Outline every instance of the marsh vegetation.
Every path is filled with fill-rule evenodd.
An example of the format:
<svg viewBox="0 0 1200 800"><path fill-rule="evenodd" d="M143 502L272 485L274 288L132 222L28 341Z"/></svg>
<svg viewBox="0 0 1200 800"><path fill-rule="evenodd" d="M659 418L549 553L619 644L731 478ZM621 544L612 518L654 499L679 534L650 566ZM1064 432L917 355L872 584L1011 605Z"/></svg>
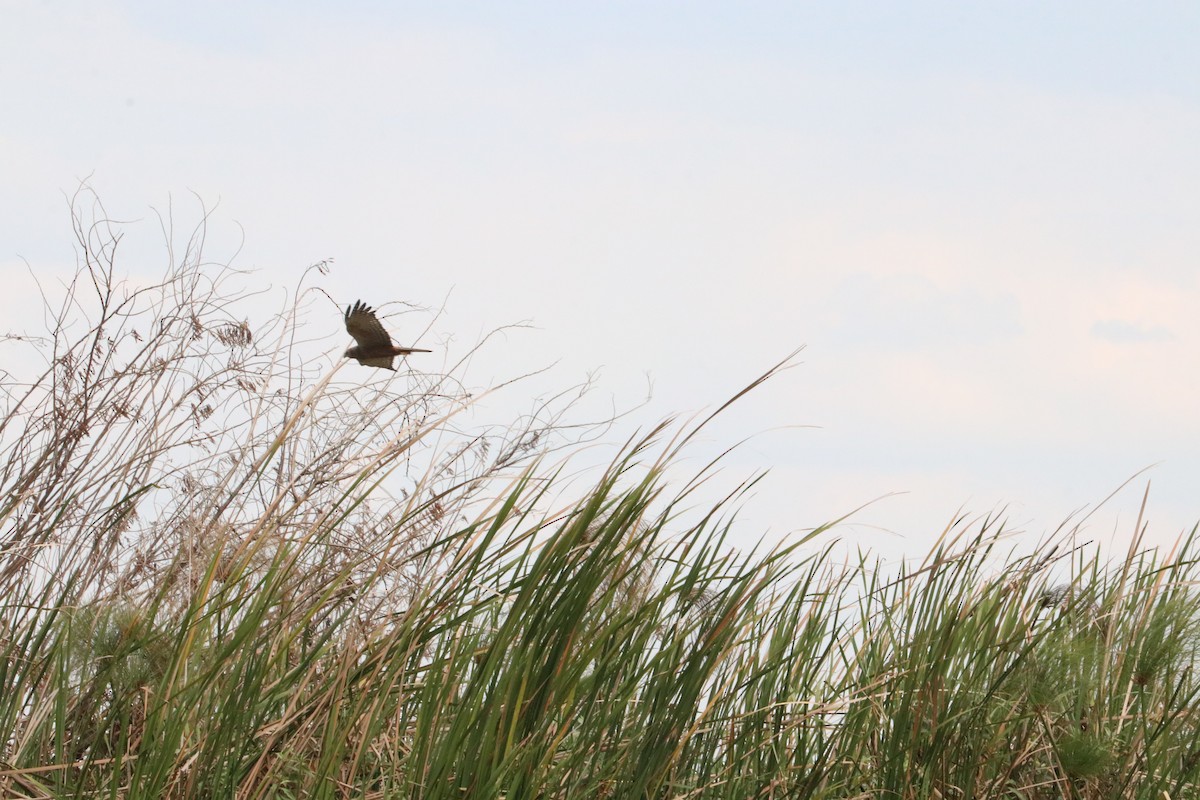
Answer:
<svg viewBox="0 0 1200 800"><path fill-rule="evenodd" d="M72 282L44 286L47 332L3 341L5 363L34 365L0 374L0 793L7 797L238 798L1156 798L1200 797L1195 540L1188 535L1169 553L1135 547L1108 560L1071 527L1034 552L1010 551L1000 519L950 525L933 551L898 568L830 558L836 530L821 526L778 547L740 554L726 542L740 494L707 508L696 505L713 464L682 484L665 477L704 422L668 423L631 440L587 481L564 481L574 446L597 429L577 427L564 397L504 426L474 426L461 363L378 378L302 356L308 303L321 296L302 287L271 318L246 317L234 270L204 260L203 223L170 252L160 280L130 282L118 262L120 228L85 190L72 203L80 267Z"/></svg>

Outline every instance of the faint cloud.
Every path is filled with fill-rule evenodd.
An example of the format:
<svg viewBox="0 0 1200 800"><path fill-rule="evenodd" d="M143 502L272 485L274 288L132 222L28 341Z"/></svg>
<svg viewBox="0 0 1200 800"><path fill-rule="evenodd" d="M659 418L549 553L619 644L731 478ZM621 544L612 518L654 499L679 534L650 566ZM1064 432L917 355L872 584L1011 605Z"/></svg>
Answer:
<svg viewBox="0 0 1200 800"><path fill-rule="evenodd" d="M1133 322L1114 319L1094 322L1090 331L1092 336L1110 342L1123 344L1130 343L1155 342L1173 340L1175 336L1171 330L1162 326L1148 326Z"/></svg>
<svg viewBox="0 0 1200 800"><path fill-rule="evenodd" d="M1020 305L1014 294L984 292L968 288L945 289L923 275L912 273L893 275L858 273L846 277L833 292L830 301L840 319L836 326L838 338L844 343L907 348L957 344L977 345L1015 337L1021 334Z"/></svg>
<svg viewBox="0 0 1200 800"><path fill-rule="evenodd" d="M565 137L572 143L582 145L617 145L658 144L670 142L685 141L688 134L687 126L663 117L655 118L637 114L622 115L605 114L593 116L567 128Z"/></svg>

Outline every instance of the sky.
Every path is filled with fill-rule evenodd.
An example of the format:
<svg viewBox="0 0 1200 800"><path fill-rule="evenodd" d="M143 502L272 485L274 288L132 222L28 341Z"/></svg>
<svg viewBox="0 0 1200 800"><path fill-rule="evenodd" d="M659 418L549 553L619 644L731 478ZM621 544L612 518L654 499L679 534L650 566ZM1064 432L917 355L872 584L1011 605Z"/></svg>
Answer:
<svg viewBox="0 0 1200 800"><path fill-rule="evenodd" d="M0 298L9 331L31 326L27 271L66 271L73 262L65 196L86 178L114 217L134 220L127 258L133 271L163 260L155 210L170 206L182 225L215 206L209 241L263 285L291 288L310 263L334 259L322 286L338 301L389 299L442 310L398 331L455 356L498 326L527 321L471 363L471 377L482 386L552 363L540 392L597 376L590 403L634 409L622 424L647 427L666 416L710 410L800 345L800 363L737 404L700 441L694 463L750 436L725 462L728 483L769 468L740 517L737 536L747 542L813 527L879 498L837 531L849 543L893 557L920 557L955 514L1001 514L1031 542L1102 500L1138 471L1151 467L1087 521L1089 536L1125 548L1149 479L1149 542L1168 544L1200 519L1200 147L1200 6L1194 3L868 2L161 3L0 0L0 271L13 289ZM347 344L331 318L330 357ZM529 407L521 392L495 402Z"/></svg>

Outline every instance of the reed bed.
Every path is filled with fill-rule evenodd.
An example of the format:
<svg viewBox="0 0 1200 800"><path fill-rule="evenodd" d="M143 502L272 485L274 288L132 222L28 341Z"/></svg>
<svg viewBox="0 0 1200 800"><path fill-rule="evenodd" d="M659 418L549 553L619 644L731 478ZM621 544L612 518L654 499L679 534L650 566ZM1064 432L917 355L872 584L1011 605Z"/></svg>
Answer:
<svg viewBox="0 0 1200 800"><path fill-rule="evenodd" d="M2 343L41 367L26 375L4 372L0 445L0 795L18 798L1141 798L1199 797L1200 745L1195 668L1198 611L1194 530L1169 553L1137 547L1111 561L1067 531L1034 552L1014 552L999 521L951 525L928 557L897 568L832 558L834 534L825 525L776 548L741 554L728 545L740 493L708 509L695 506L708 469L681 486L664 477L702 424L664 424L630 441L586 483L564 481L576 430L553 408L501 428L474 430L463 420L477 398L461 387L461 370L366 381L361 371L305 367L304 292L265 323L240 316L236 273L203 257L203 224L172 253L161 281L133 285L116 271L120 231L85 190L72 201L81 266L74 282L43 295L51 322L45 338Z"/></svg>

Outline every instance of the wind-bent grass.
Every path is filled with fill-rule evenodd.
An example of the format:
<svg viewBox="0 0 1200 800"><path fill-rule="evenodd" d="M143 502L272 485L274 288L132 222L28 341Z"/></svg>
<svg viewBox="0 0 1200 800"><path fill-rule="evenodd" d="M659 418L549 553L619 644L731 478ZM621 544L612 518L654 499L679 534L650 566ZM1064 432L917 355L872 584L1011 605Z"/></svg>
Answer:
<svg viewBox="0 0 1200 800"><path fill-rule="evenodd" d="M1176 798L1197 796L1200 744L1194 669L1198 610L1193 537L1168 556L1137 549L1113 565L1084 548L1002 556L997 525L952 529L922 564L888 572L871 562L833 563L824 528L775 551L739 556L725 545L736 497L704 514L688 508L690 486L673 493L662 473L690 436L665 427L629 444L590 486L566 494L545 451L558 422L535 420L500 439L454 428L455 414L471 403L449 376L409 376L401 392L295 372L294 317L285 314L264 332L237 320L219 270L202 264L198 239L159 284L127 294L113 273L110 231L79 223L83 266L44 348L45 372L21 385L9 376L0 428L0 731L0 794L14 797L477 798ZM1048 573L1070 568L1069 586L1047 587Z"/></svg>

